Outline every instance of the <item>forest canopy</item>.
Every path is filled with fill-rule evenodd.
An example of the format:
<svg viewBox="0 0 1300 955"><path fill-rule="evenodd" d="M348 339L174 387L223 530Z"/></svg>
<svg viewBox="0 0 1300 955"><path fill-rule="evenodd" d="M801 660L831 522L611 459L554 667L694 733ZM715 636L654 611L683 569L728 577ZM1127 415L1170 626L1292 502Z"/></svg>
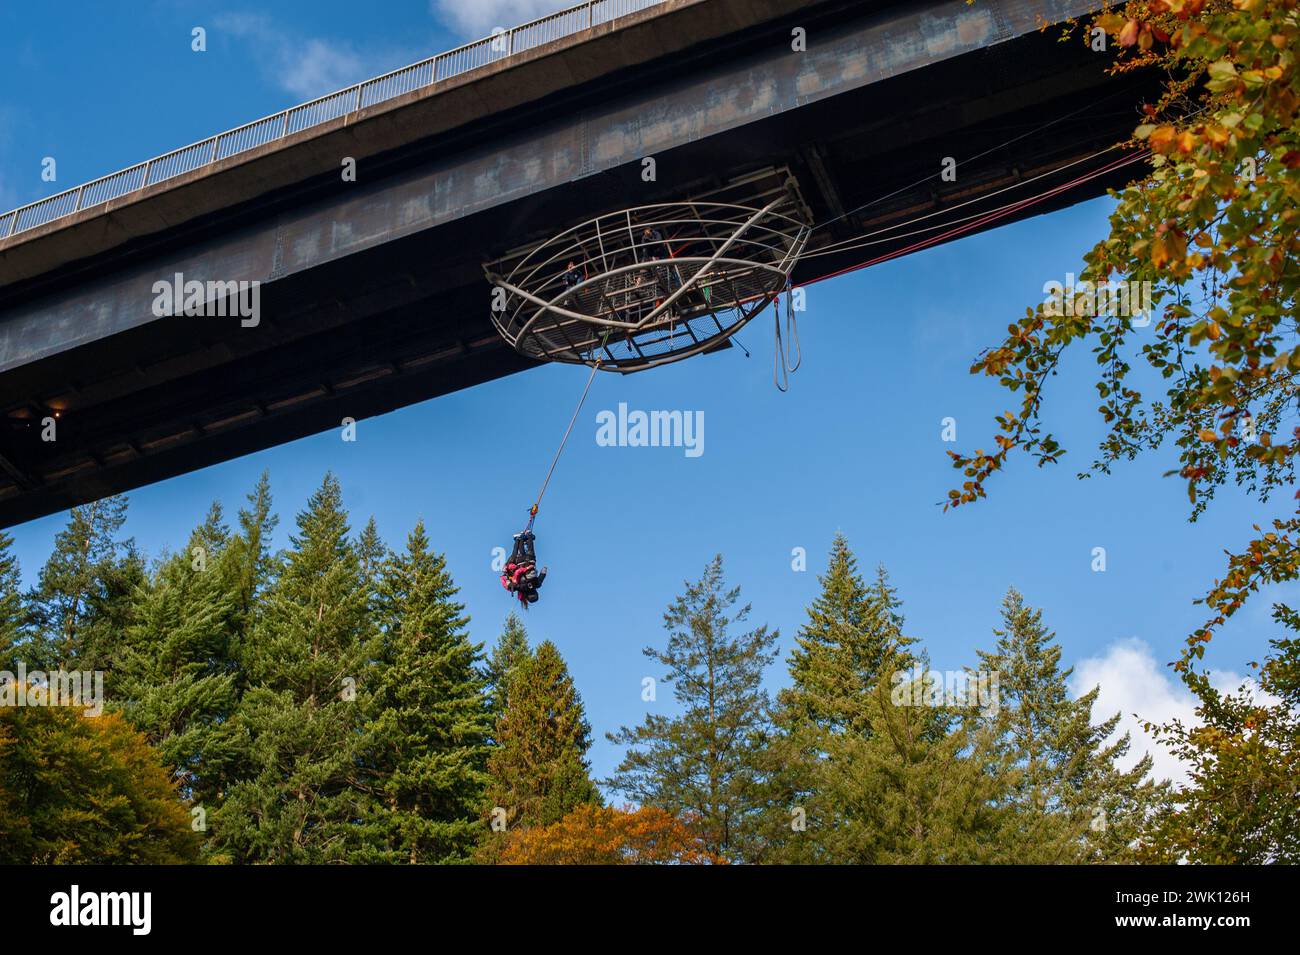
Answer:
<svg viewBox="0 0 1300 955"><path fill-rule="evenodd" d="M971 697L934 692L924 643L906 632L903 601L883 567L864 575L845 537L834 539L816 596L793 637L780 692L769 694L766 679L779 659L780 632L758 623L717 556L667 604L662 635L645 653L673 700L649 707L643 722L607 732L624 754L609 779L593 779L589 755L593 733L580 692L556 641L532 641L520 617L510 614L489 647L474 639L454 580L422 523L396 549L383 542L372 520L354 529L336 479L328 474L295 520L287 548L271 550L276 519L265 475L231 522L216 503L177 551L149 563L124 534L127 502L116 498L74 509L33 587L23 591L10 539L0 534L0 660L5 668L102 670L105 701L100 717L72 708L0 708L0 833L9 861L276 863L720 864L725 863L1094 863L1200 857L1178 824L1185 807L1116 730L1120 714L1095 713L1096 688L1072 697L1069 670L1043 614L1012 588L1002 598L1000 625L971 664ZM1278 799L1258 809L1274 821L1271 830L1222 833L1215 860L1276 860L1294 856L1294 801Z"/></svg>

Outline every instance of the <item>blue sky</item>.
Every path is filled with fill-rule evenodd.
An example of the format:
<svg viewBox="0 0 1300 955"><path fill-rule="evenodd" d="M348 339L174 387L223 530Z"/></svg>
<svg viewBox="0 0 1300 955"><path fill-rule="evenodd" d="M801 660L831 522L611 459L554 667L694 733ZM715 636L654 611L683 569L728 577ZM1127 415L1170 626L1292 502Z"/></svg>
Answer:
<svg viewBox="0 0 1300 955"><path fill-rule="evenodd" d="M1057 467L1041 471L1023 460L993 482L989 501L945 515L938 505L957 473L947 465L941 420L957 419L959 449L988 446L993 416L1011 401L992 381L967 374L972 357L1042 294L1043 283L1080 270L1082 252L1104 231L1110 200L1101 199L813 286L800 322L804 361L787 395L772 387L772 318L761 318L739 335L752 358L735 349L628 377L599 375L548 493L538 525L539 555L552 568L541 600L526 620L533 639L552 638L568 659L595 731L594 769L606 776L619 756L602 734L642 716L641 679L658 674L639 651L663 640L662 613L687 578L695 580L715 552L754 606L752 620L781 628L783 657L811 599L833 534L842 529L866 570L883 561L905 601L908 631L923 640L939 669L959 669L990 645L1002 594L1013 584L1042 609L1084 684L1102 682L1102 707L1157 719L1188 714L1189 701L1163 668L1204 615L1192 602L1223 568L1223 550L1246 542L1251 524L1281 512L1284 501L1261 508L1226 488L1204 518L1191 525L1182 483L1161 477L1173 460L1167 453L1119 466L1112 477L1076 480L1101 432L1089 353L1076 354L1053 384L1049 423L1071 452ZM28 4L0 0L0 210L41 197L357 80L403 65L559 5L541 0L388 3L372 12L343 0L246 5L195 1ZM492 554L521 524L587 376L582 368L546 367L361 422L354 444L332 431L133 492L128 530L149 556L180 545L214 498L233 513L262 470L270 470L285 545L295 515L327 469L339 475L356 527L372 514L393 547L422 516L462 590L476 639L492 643L511 605L491 569ZM688 458L681 448L598 447L595 415L622 402L633 409L703 411L704 454ZM1215 639L1207 661L1229 681L1263 655L1271 628L1263 598ZM65 515L56 515L12 529L26 578L33 580ZM189 50L194 25L208 29L208 53ZM58 182L41 182L41 159L57 158ZM790 569L795 547L808 550L808 572ZM1093 547L1106 547L1107 570L1091 571ZM670 692L651 706L670 712Z"/></svg>

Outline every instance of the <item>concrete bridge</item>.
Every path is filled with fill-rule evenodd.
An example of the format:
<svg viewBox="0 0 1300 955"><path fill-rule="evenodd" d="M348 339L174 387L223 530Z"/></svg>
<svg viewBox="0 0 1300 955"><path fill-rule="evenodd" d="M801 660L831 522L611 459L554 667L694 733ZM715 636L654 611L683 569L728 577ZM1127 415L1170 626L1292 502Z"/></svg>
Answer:
<svg viewBox="0 0 1300 955"><path fill-rule="evenodd" d="M963 204L961 217L1006 204L1022 184L1061 182L1131 130L1151 77L1107 78L1107 57L1040 27L1091 11L1097 0L865 0L599 0L186 148L0 219L0 527L323 430L530 367L493 332L481 264L511 248L623 206L677 200L767 167L789 167L818 222L822 246ZM257 313L199 317L167 313L159 289L189 281L227 293L256 288ZM1132 167L1090 181L1009 218L1062 207L1132 178ZM863 260L860 248L801 265L798 282ZM872 257L906 249L915 240L900 236L871 247ZM945 156L959 160L955 182L935 176ZM654 181L642 177L646 157L654 158ZM799 30L807 49L791 48ZM354 162L355 182L341 175Z"/></svg>

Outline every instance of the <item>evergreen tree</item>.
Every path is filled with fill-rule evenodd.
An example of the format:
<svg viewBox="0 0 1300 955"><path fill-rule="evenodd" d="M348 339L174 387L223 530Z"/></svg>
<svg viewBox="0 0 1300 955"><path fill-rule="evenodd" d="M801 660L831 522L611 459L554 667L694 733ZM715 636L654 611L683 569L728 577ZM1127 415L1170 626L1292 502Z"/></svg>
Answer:
<svg viewBox="0 0 1300 955"><path fill-rule="evenodd" d="M380 838L383 829L375 824L374 795L363 775L368 741L360 696L365 691L369 665L377 650L369 608L369 593L355 545L351 541L339 483L329 474L297 519L297 532L240 656L249 686L236 715L252 773L232 787L216 819L216 843L237 861L329 862L346 860Z"/></svg>
<svg viewBox="0 0 1300 955"><path fill-rule="evenodd" d="M504 713L507 701L509 678L519 664L531 656L526 629L518 614L512 611L507 618L502 632L488 659L484 674L489 700L489 707L494 726Z"/></svg>
<svg viewBox="0 0 1300 955"><path fill-rule="evenodd" d="M272 501L268 472L263 472L252 492L247 496L248 506L240 510L238 515L239 531L230 538L220 569L235 597L235 614L234 629L237 636L236 647L246 641L251 633L258 605L266 590L272 583L278 566L270 551L270 542L279 518L272 513Z"/></svg>
<svg viewBox="0 0 1300 955"><path fill-rule="evenodd" d="M1131 746L1128 733L1108 745L1121 714L1094 725L1091 718L1099 687L1072 701L1067 686L1072 670L1060 668L1061 650L1042 621L1042 612L1026 605L1022 596L1011 588L1002 602L1003 627L994 631L998 639L994 652L979 652L983 672L997 675L999 702L996 712L984 714L983 720L999 737L1004 753L1019 770L1017 782L1009 797L1019 811L1018 823L1024 835L1012 861L1026 863L1061 862L1132 861L1132 847L1158 793L1154 784L1145 781L1152 763L1146 755L1128 772L1116 766Z"/></svg>
<svg viewBox="0 0 1300 955"><path fill-rule="evenodd" d="M68 526L56 536L55 548L39 576L38 584L29 599L38 640L32 646L34 661L48 668L106 669L115 639L129 624L129 608L133 590L144 579L144 566L131 541L117 539L126 519L127 500L122 496L114 496L71 509Z"/></svg>
<svg viewBox="0 0 1300 955"><path fill-rule="evenodd" d="M409 535L405 553L390 556L380 573L378 611L384 633L371 705L371 732L375 784L383 799L379 817L385 834L379 858L416 863L467 861L482 831L480 815L486 791L489 720L483 678L478 669L482 646L469 641L463 604L453 600L457 592L441 555L431 553L422 521Z"/></svg>
<svg viewBox="0 0 1300 955"><path fill-rule="evenodd" d="M944 705L929 705L907 681L877 680L862 698L861 716L867 732L826 735L824 759L818 765L816 796L833 813L830 824L817 823L810 812L807 831L794 838L809 837L809 861L868 864L985 863L1005 861L1008 821L1002 799L1007 783L993 734ZM911 658L900 655L883 660L888 673L900 672Z"/></svg>
<svg viewBox="0 0 1300 955"><path fill-rule="evenodd" d="M207 564L208 560L224 552L231 540L231 532L225 521L224 510L219 501L213 501L202 523L192 534L189 555L199 570Z"/></svg>
<svg viewBox="0 0 1300 955"><path fill-rule="evenodd" d="M381 574L384 569L384 564L387 553L387 549L379 534L375 520L372 516L368 521L358 539L357 550L363 576L368 583L377 593Z"/></svg>
<svg viewBox="0 0 1300 955"><path fill-rule="evenodd" d="M206 773L217 793L217 798L202 794L206 806L219 805L235 780L251 778L258 772L245 731L236 715L248 682L241 661L251 645L251 636L267 594L279 570L279 563L271 551L271 540L279 519L272 511L272 499L268 474L264 471L246 498L247 504L238 511L236 528L232 533L225 525L219 505L215 505L198 533L208 551L217 554L215 564L209 555L207 573L214 576L231 601L228 623L229 641L223 658L213 661L212 673L229 672L235 693L234 714L207 740L203 758L206 763Z"/></svg>
<svg viewBox="0 0 1300 955"><path fill-rule="evenodd" d="M891 667L906 668L914 662L906 648L915 642L903 634L902 604L882 565L869 585L858 572L856 559L843 534L837 534L832 543L826 574L819 578L822 590L809 607L788 662L792 684L779 693L774 732L758 761L763 772L766 809L763 821L763 845L756 857L764 861L794 863L854 861L850 844L836 836L840 818L848 808L828 795L824 777L829 770L826 754L832 750L854 750L842 738L863 739L873 732L872 712L868 709L869 695L882 681L889 685L892 672L882 671L888 660ZM795 816L804 828L790 829Z"/></svg>
<svg viewBox="0 0 1300 955"><path fill-rule="evenodd" d="M0 671L16 672L17 664L25 652L25 610L21 594L21 577L17 557L12 553L13 538L0 530Z"/></svg>
<svg viewBox="0 0 1300 955"><path fill-rule="evenodd" d="M664 680L671 684L682 713L675 718L651 713L637 728L623 727L608 739L627 748L625 756L608 785L642 805L657 806L676 816L693 815L709 852L730 859L746 859L756 848L756 819L760 806L758 759L768 727L770 700L761 685L765 668L775 658L778 633L763 626L734 635L729 630L745 625L750 609L747 604L729 616L739 597L739 588L726 589L720 554L706 568L701 579L675 600L663 618L669 634L666 650L644 649L645 655L667 669Z"/></svg>
<svg viewBox="0 0 1300 955"><path fill-rule="evenodd" d="M833 542L826 574L818 579L823 589L808 609L808 620L798 633L789 663L792 686L779 695L787 722L807 721L831 732L862 731L862 725L853 718L864 694L878 680L885 655L912 644L912 639L903 635L901 605L882 565L873 584L868 585L857 571L856 560L843 534L837 534Z"/></svg>
<svg viewBox="0 0 1300 955"><path fill-rule="evenodd" d="M229 537L215 503L204 523L193 532L185 551L162 561L151 579L136 587L132 623L113 656L112 700L133 725L145 733L167 767L174 769L183 793L206 811L215 808L228 783L228 776L238 748L231 720L238 698L232 648L237 618L237 594L229 587L232 575L223 571Z"/></svg>
<svg viewBox="0 0 1300 955"><path fill-rule="evenodd" d="M494 731L496 746L489 758L488 812L503 808L508 829L556 823L578 804L601 804L598 791L589 776L590 727L586 719L583 704L559 650L549 641L543 641L534 653L518 663L509 682L507 706Z"/></svg>

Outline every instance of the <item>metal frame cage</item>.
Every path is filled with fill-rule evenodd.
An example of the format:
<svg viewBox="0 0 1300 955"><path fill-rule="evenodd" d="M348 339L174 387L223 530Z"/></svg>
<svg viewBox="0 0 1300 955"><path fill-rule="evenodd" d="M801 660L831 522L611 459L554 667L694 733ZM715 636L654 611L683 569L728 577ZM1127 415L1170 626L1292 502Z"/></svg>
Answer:
<svg viewBox="0 0 1300 955"><path fill-rule="evenodd" d="M690 200L636 207L594 218L543 242L518 249L483 267L489 281L505 294L494 294L492 321L502 336L520 353L541 360L584 364L622 373L635 372L719 348L786 289L790 274L809 238L810 217L793 177L785 170L768 170Z"/></svg>

